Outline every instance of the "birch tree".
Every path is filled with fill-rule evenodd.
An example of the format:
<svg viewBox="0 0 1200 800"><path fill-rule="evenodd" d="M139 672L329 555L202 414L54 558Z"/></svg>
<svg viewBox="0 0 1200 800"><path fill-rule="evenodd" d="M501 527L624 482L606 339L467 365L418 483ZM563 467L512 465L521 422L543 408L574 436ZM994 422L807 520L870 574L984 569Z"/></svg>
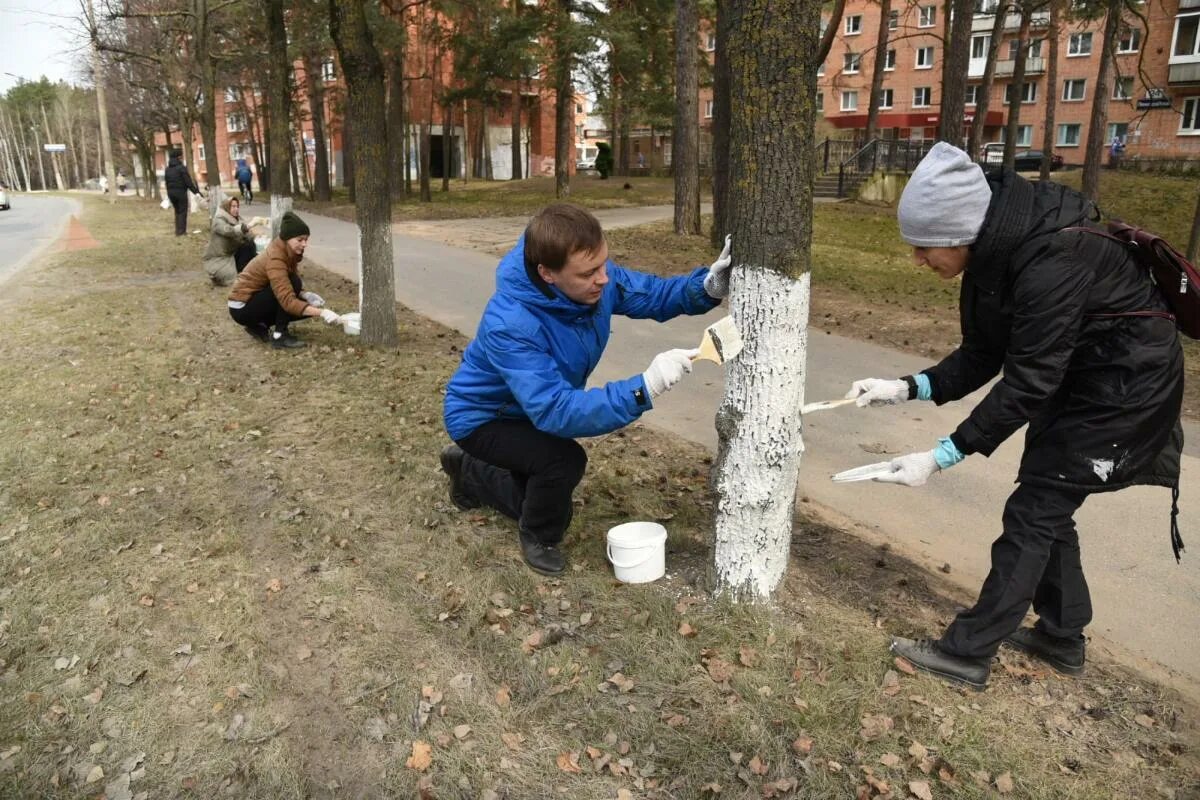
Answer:
<svg viewBox="0 0 1200 800"><path fill-rule="evenodd" d="M713 537L711 575L716 592L742 600L766 599L777 587L787 567L797 477L802 449L800 409L803 401L809 303L814 125L820 3L816 0L742 0L729 6L730 95L739 99L739 112L731 119L729 219L735 257L729 307L746 343L744 351L727 366L725 394L717 415L719 447L715 484L718 499Z"/></svg>

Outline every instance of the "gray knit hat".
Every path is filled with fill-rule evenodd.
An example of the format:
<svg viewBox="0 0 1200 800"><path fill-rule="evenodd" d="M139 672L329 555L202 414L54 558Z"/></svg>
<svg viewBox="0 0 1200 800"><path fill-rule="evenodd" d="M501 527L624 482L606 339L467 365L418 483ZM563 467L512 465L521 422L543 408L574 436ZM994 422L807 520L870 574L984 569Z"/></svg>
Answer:
<svg viewBox="0 0 1200 800"><path fill-rule="evenodd" d="M898 219L902 238L909 244L919 247L951 247L970 244L976 240L982 227L992 196L989 185L980 167L972 162L965 152L945 142L938 142L917 166L902 194L898 207Z"/></svg>
<svg viewBox="0 0 1200 800"><path fill-rule="evenodd" d="M279 229L279 238L286 240L297 237L310 235L310 231L308 225L297 215L290 211L285 213L282 217Z"/></svg>

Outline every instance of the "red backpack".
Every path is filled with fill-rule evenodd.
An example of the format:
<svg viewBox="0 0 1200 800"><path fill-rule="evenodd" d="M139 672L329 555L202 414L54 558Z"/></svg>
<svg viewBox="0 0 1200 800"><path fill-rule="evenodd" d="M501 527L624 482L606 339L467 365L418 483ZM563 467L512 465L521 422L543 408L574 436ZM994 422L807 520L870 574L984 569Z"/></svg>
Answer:
<svg viewBox="0 0 1200 800"><path fill-rule="evenodd" d="M1085 227L1066 228L1067 231L1081 231L1113 240L1129 250L1136 262L1148 271L1171 312L1145 311L1090 315L1099 317L1116 316L1160 316L1172 318L1181 332L1192 339L1200 339L1200 271L1163 238L1145 229L1115 220L1108 222L1107 232Z"/></svg>

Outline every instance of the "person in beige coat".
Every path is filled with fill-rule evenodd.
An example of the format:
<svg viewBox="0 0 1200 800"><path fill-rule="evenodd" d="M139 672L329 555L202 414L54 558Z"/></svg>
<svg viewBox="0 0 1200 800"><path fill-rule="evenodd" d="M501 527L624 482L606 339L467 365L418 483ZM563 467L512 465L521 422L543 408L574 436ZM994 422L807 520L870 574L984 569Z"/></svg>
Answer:
<svg viewBox="0 0 1200 800"><path fill-rule="evenodd" d="M240 200L231 196L223 202L212 219L211 234L208 247L204 254L204 266L213 284L219 286L228 286L234 279L256 255L253 230L240 219Z"/></svg>

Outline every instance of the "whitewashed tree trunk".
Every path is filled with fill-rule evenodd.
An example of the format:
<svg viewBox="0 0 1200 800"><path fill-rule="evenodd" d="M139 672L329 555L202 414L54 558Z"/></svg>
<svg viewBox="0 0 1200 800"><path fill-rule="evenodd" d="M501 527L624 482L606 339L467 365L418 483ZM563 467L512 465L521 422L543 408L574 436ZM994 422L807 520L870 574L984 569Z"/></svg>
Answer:
<svg viewBox="0 0 1200 800"><path fill-rule="evenodd" d="M272 194L270 205L270 230L272 239L278 237L282 216L293 209L293 199L289 196L285 196Z"/></svg>

